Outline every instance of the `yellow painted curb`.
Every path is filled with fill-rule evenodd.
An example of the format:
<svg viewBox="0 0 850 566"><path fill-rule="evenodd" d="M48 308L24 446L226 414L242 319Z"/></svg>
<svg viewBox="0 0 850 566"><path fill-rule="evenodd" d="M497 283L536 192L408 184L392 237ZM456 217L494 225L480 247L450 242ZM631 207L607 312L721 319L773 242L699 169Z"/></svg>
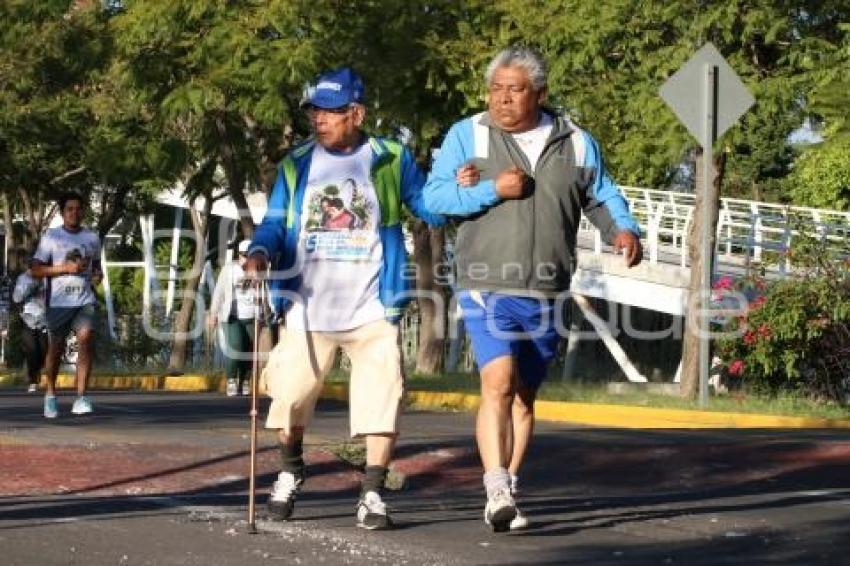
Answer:
<svg viewBox="0 0 850 566"><path fill-rule="evenodd" d="M414 391L407 391L407 399L409 404L416 408L450 409L457 410L473 410L477 408L480 402L480 397L477 395L454 392L424 391Z"/></svg>
<svg viewBox="0 0 850 566"><path fill-rule="evenodd" d="M850 429L850 420L743 413L638 407L624 405L539 401L535 402L535 415L542 420L572 422L596 426L639 429L694 429L727 428L833 428Z"/></svg>
<svg viewBox="0 0 850 566"><path fill-rule="evenodd" d="M563 402L539 400L535 403L535 418L546 421L565 422L603 427L639 429L696 429L719 428L831 428L850 429L850 420L756 414L639 407L623 405ZM412 407L419 408L470 410L477 408L480 402L480 396L475 394L422 391L411 391L406 395Z"/></svg>
<svg viewBox="0 0 850 566"><path fill-rule="evenodd" d="M779 428L797 428L850 429L850 420L709 411L639 407L623 405L564 402L539 400L535 404L535 415L539 420L571 423L602 427L641 429ZM184 391L224 391L225 379L220 375L187 374L179 376L158 376L154 375L124 376L95 375L90 378L90 388L95 389L110 389ZM406 403L415 408L472 411L480 404L480 395L467 393L414 390L406 392ZM348 402L348 383L326 383L321 398ZM58 376L57 385L61 388L74 388L74 375L65 373ZM8 374L0 376L0 386L21 385L21 378Z"/></svg>
<svg viewBox="0 0 850 566"><path fill-rule="evenodd" d="M116 390L139 390L152 391L157 390L190 392L195 391L224 391L225 383L225 378L219 375L211 376L200 374L187 374L178 376L148 375L129 376L123 375L94 375L89 378L89 389ZM57 387L64 389L73 389L75 385L75 375L67 373L60 373L57 377ZM12 387L24 384L23 377L10 374L0 375L0 387ZM42 377L42 387L45 381Z"/></svg>
<svg viewBox="0 0 850 566"><path fill-rule="evenodd" d="M5 373L7 374L0 374L0 387L11 387L19 384L19 379L13 374ZM23 383L22 380L20 383Z"/></svg>
<svg viewBox="0 0 850 566"><path fill-rule="evenodd" d="M157 390L190 392L195 391L224 391L224 378L220 376L208 376L200 374L187 374L178 376L158 376L154 375L138 376L118 376L98 375L92 376L89 380L89 388L94 389L136 389L150 391ZM59 374L57 381L58 388L73 388L75 384L75 376L70 374Z"/></svg>

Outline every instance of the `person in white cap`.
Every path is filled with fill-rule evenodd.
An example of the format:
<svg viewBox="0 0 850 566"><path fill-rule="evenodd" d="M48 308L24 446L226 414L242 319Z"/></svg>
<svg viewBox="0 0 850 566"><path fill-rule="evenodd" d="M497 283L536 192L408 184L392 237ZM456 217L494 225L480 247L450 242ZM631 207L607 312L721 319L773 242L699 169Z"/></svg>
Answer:
<svg viewBox="0 0 850 566"><path fill-rule="evenodd" d="M213 330L220 322L224 336L223 348L226 359L226 396L249 395L249 387L254 337L254 321L256 313L254 291L250 286L246 285L243 267L250 244L249 240L243 240L238 244L236 260L230 260L222 267L217 280L211 303L208 323Z"/></svg>

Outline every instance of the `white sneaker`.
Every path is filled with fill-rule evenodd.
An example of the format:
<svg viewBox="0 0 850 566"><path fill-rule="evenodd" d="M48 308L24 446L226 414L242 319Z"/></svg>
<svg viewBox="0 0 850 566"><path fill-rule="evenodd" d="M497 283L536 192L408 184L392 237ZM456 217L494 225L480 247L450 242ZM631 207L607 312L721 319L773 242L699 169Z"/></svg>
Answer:
<svg viewBox="0 0 850 566"><path fill-rule="evenodd" d="M386 505L382 500L379 494L374 491L368 491L358 503L357 510L357 517L356 526L362 528L369 530L382 530L392 528L393 524L389 516Z"/></svg>
<svg viewBox="0 0 850 566"><path fill-rule="evenodd" d="M226 395L229 397L237 396L239 392L238 383L236 379L228 379L226 386Z"/></svg>
<svg viewBox="0 0 850 566"><path fill-rule="evenodd" d="M37 384L29 384L27 391L29 393L36 393L38 390L38 388Z"/></svg>
<svg viewBox="0 0 850 566"><path fill-rule="evenodd" d="M520 510L517 505L516 510L516 515L510 524L510 530L513 531L523 530L529 527L529 520ZM513 496L515 500L519 490L518 485L518 477L515 475L511 475L510 486L511 495Z"/></svg>
<svg viewBox="0 0 850 566"><path fill-rule="evenodd" d="M89 414L93 412L92 404L90 400L86 395L77 397L72 407L72 414L78 415Z"/></svg>
<svg viewBox="0 0 850 566"><path fill-rule="evenodd" d="M516 510L516 514L513 520L511 520L509 527L510 531L516 531L523 530L528 528L530 523L527 517L517 508Z"/></svg>
<svg viewBox="0 0 850 566"><path fill-rule="evenodd" d="M493 529L494 532L504 532L510 530L510 524L515 518L517 514L517 509L513 498L508 488L504 488L496 491L488 498L484 512L484 522Z"/></svg>
<svg viewBox="0 0 850 566"><path fill-rule="evenodd" d="M303 482L303 477L299 477L294 474L289 472L281 471L278 476L278 480L274 482L269 498L268 505L269 510L277 520L286 520L292 515L296 498L301 486Z"/></svg>
<svg viewBox="0 0 850 566"><path fill-rule="evenodd" d="M44 409L43 413L45 418L53 419L58 417L58 403L56 397L53 395L45 395L44 400Z"/></svg>

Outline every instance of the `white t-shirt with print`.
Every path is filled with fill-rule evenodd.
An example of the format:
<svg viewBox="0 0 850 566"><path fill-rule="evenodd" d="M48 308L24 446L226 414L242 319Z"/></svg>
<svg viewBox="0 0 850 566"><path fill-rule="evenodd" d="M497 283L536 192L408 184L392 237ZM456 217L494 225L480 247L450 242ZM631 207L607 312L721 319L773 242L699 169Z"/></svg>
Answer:
<svg viewBox="0 0 850 566"><path fill-rule="evenodd" d="M94 266L100 264L100 242L98 237L93 231L83 228L76 232L70 232L61 226L47 230L41 239L34 257L37 261L50 266L58 266L70 261L81 261L85 267L83 271L75 275L68 274L48 278L48 290L47 299L49 308L62 307L78 307L96 303L96 297L92 287L92 271Z"/></svg>
<svg viewBox="0 0 850 566"><path fill-rule="evenodd" d="M349 330L384 318L384 309L378 297L378 279L382 261L382 245L379 237L380 211L376 193L371 178L372 151L369 143L365 143L350 154L331 153L317 144L313 152L301 215L301 230L297 253L297 266L301 269L302 283L285 321L288 327L313 331L338 331Z"/></svg>
<svg viewBox="0 0 850 566"><path fill-rule="evenodd" d="M530 130L525 132L512 134L513 137L517 144L526 156L531 166L532 171L534 170L553 128L553 121L551 116L547 113L543 112L537 126Z"/></svg>
<svg viewBox="0 0 850 566"><path fill-rule="evenodd" d="M236 260L228 264L231 270L231 282L233 289L233 303L232 308L237 319L242 320L250 320L254 319L256 314L255 295L253 288L245 285L245 274L243 268Z"/></svg>

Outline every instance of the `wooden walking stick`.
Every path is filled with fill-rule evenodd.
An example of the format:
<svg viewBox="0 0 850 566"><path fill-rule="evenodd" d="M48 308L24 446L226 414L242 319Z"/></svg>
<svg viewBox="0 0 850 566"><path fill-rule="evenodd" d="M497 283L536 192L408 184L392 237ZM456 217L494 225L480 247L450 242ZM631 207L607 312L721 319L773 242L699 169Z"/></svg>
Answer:
<svg viewBox="0 0 850 566"><path fill-rule="evenodd" d="M250 466L249 489L248 520L249 533L256 534L256 476L257 442L258 395L260 366L260 347L261 318L265 313L264 302L265 296L263 292L263 281L254 281L255 299L255 306L253 352L251 380L250 427Z"/></svg>

